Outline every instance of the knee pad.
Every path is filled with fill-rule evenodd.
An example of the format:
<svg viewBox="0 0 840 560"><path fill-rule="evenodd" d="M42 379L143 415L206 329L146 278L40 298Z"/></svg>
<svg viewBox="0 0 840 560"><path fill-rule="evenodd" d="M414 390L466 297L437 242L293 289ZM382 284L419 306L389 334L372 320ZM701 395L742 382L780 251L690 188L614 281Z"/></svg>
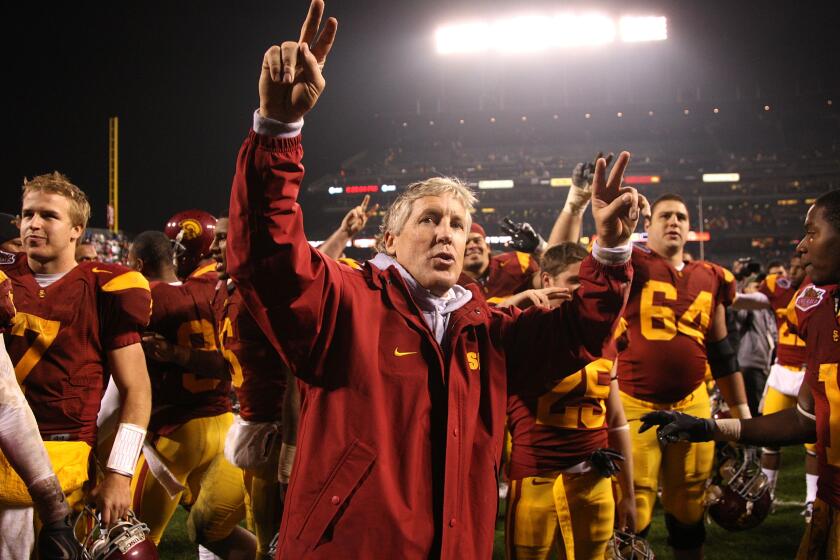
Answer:
<svg viewBox="0 0 840 560"><path fill-rule="evenodd" d="M705 541L706 530L702 519L697 523L690 525L686 525L679 522L673 515L666 513L665 518L668 535L667 544L676 550L687 550L699 548Z"/></svg>

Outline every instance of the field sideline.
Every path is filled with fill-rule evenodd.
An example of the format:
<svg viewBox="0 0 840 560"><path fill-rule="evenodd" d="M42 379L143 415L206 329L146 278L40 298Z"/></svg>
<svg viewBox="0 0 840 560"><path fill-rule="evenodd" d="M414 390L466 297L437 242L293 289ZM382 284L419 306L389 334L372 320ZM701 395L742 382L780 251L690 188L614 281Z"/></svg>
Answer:
<svg viewBox="0 0 840 560"><path fill-rule="evenodd" d="M777 491L777 498L782 504L758 527L750 531L739 533L730 533L714 525L707 526L708 534L706 550L706 558L710 560L729 560L733 558L744 560L790 559L794 557L802 534L804 523L800 514L804 497L804 451L800 445L785 449ZM168 528L159 548L161 560L194 560L197 556L196 548L189 543L185 526L186 512L179 507ZM673 558L666 543L666 536L661 509L657 508L650 536L650 540L658 560L669 560ZM501 522L497 528L494 560L504 560L504 541L503 528Z"/></svg>

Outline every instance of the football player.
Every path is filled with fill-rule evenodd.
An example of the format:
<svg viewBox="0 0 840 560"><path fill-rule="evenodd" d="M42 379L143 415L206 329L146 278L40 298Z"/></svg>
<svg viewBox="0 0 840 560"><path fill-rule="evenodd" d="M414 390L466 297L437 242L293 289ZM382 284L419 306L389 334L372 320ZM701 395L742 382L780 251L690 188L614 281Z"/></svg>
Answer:
<svg viewBox="0 0 840 560"><path fill-rule="evenodd" d="M58 479L53 471L35 420L18 383L2 337L0 337L0 452L5 459L0 462L3 467L11 467L24 482L40 519L44 526L40 531L38 547L40 557L44 559L70 559L81 558L81 548L74 535L70 519L70 510ZM15 313L11 292L11 282L0 271L0 332L8 328ZM0 557L14 557L19 551L15 543L4 538L0 543ZM4 469L0 477L4 477L10 474Z"/></svg>
<svg viewBox="0 0 840 560"><path fill-rule="evenodd" d="M621 491L618 525L620 529L633 531L635 526L635 508L629 428L621 404L612 356L594 361L576 374L563 380L547 392L511 395L508 399L508 423L512 441L509 471L511 482L506 519L506 545L508 559L547 559L555 544L560 558L577 559L603 559L613 532L616 507L611 481L619 457L627 458L618 475ZM587 252L583 246L569 242L550 247L541 258L541 283L546 288L564 288L572 292L580 286L578 274ZM615 455L608 445L618 450L621 455ZM551 305L559 305L560 299L553 299Z"/></svg>
<svg viewBox="0 0 840 560"><path fill-rule="evenodd" d="M168 219L165 226L164 233L172 240L175 247L176 274L179 279L185 280L189 277L196 278L202 278L208 281L214 286L217 279L215 272L215 262L208 258L208 251L213 239L216 222L216 218L207 212L194 209L180 212Z"/></svg>
<svg viewBox="0 0 840 560"><path fill-rule="evenodd" d="M766 383L762 413L771 414L794 406L805 375L804 368L807 358L805 343L796 333L796 329L788 319L788 309L793 303L797 292L806 278L799 254L790 258L789 273L785 274L782 266L782 273L768 274L755 294L738 294L732 308L741 309L771 309L775 314L778 333L776 361L772 366ZM806 442L805 476L806 480L806 505L803 513L807 523L810 519L817 490L817 465L815 445ZM775 487L781 462L781 449L777 447L764 447L762 455L762 469L768 479L772 491Z"/></svg>
<svg viewBox="0 0 840 560"><path fill-rule="evenodd" d="M246 536L226 535L234 530L236 520L228 512L234 511L237 501L232 485L235 470L245 474L244 483L245 499L257 538L257 559L262 560L269 558L269 545L279 528L282 515L280 476L284 474L286 484L294 455L296 434L289 431L296 426L297 411L292 400L297 387L288 367L272 347L246 309L234 283L226 276L226 243L228 218L224 216L218 218L211 254L217 263L217 270L224 281L214 301L220 346L231 370L234 385L240 406L240 414L229 432L225 447L225 460L214 466L205 478L201 495L189 514L188 527L200 542L222 557L230 548L230 543L242 540ZM225 536L208 545L207 533Z"/></svg>
<svg viewBox="0 0 840 560"><path fill-rule="evenodd" d="M151 405L150 387L139 335L148 322L151 301L148 282L139 274L119 265L89 262L77 265L74 252L91 212L86 195L59 172L33 178L23 184L21 232L25 253L0 255L0 269L11 281L17 313L4 337L16 374L34 414L52 464L71 509L87 498L95 500L103 523L109 525L118 521L130 507L130 483L145 434ZM122 395L116 441L105 467L102 481L89 480L90 453L96 439L96 418L109 373ZM19 477L6 476L1 479L4 507L30 508L25 485ZM24 547L24 539L14 539Z"/></svg>
<svg viewBox="0 0 840 560"><path fill-rule="evenodd" d="M840 371L840 260L840 191L836 190L820 196L808 211L805 222L805 235L796 248L801 254L801 263L811 282L803 285L790 308L790 318L806 345L807 353L805 379L800 388L796 406L752 419L711 419L695 417L675 411L659 411L648 414L643 418L642 430L659 424L658 437L664 442L689 441L734 441L750 445L779 446L816 441L819 479L812 520L807 526L797 555L798 559L840 559L840 437Z"/></svg>
<svg viewBox="0 0 840 560"><path fill-rule="evenodd" d="M507 252L497 255L491 255L491 250L487 243L485 229L479 224L473 222L466 243L463 270L458 283L463 286L473 283L479 286L488 303L495 304L500 303L510 296L532 288L533 277L539 269L538 260L531 254L518 251Z"/></svg>
<svg viewBox="0 0 840 560"><path fill-rule="evenodd" d="M100 260L95 246L90 242L84 242L77 245L75 253L75 258L77 263Z"/></svg>
<svg viewBox="0 0 840 560"><path fill-rule="evenodd" d="M181 485L186 487L193 500L199 493L201 478L214 459L222 453L225 436L233 420L228 370L215 342L213 315L211 304L214 291L212 283L191 277L192 271L184 271L188 278L183 284L177 278L172 243L162 232L148 231L137 235L129 250L129 265L139 271L149 280L154 304L148 331L143 337L143 348L146 354L152 385L153 408L148 430L154 435L154 447L164 464ZM137 475L133 483L134 510L150 529L150 539L157 545L182 496L178 493L174 494L157 477L148 475L153 466L145 455L140 461ZM179 262L198 262L197 256L188 250L180 255Z"/></svg>
<svg viewBox="0 0 840 560"><path fill-rule="evenodd" d="M628 303L623 319L627 347L618 356L618 382L633 441L634 476L639 532L644 536L649 526L658 488L662 489L661 500L665 513L668 541L677 558L701 558L705 539L703 495L714 457L714 444L683 444L662 450L654 434L638 434L641 415L653 410L678 410L705 417L710 417L710 404L704 380L707 364L735 418L750 418L743 381L736 362L734 350L727 342L725 309L735 298L734 276L724 268L702 261L684 262L683 253L689 230L689 213L685 202L678 195L666 194L655 200L644 222L648 237L647 247L636 246L633 256L635 273Z"/></svg>

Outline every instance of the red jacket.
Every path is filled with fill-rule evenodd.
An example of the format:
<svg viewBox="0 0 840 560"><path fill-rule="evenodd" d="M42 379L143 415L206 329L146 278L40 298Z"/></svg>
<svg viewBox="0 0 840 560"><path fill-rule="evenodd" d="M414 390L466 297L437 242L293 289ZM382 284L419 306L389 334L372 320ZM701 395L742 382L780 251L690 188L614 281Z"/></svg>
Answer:
<svg viewBox="0 0 840 560"><path fill-rule="evenodd" d="M497 480L503 440L507 391L530 383L550 388L557 379L575 372L598 356L622 310L632 274L631 265L606 267L587 257L581 268L582 285L572 301L553 311L534 308L527 311L492 309L478 296L451 314L443 345L438 345L395 267L381 270L367 263L358 271L323 256L306 242L300 205L296 202L303 173L300 137L289 139L271 138L251 132L239 154L231 199L228 245L228 268L256 321L299 378L308 384L300 414L298 450L285 503L278 558L339 558L464 559L491 558L497 509Z"/></svg>

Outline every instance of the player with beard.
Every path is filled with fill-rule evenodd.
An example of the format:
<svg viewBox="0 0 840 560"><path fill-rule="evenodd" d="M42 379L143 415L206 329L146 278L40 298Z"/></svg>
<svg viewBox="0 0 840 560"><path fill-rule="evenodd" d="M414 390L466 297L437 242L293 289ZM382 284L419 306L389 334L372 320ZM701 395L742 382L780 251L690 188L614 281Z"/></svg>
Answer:
<svg viewBox="0 0 840 560"><path fill-rule="evenodd" d="M762 414L771 414L794 406L804 378L807 355L805 341L797 335L796 329L789 320L789 308L794 304L796 295L806 276L799 254L790 259L788 273L768 274L755 294L738 294L732 308L739 309L769 309L775 313L778 333L776 360L767 379L762 408ZM817 463L815 445L806 442L805 478L806 482L806 506L803 512L806 522L810 521L817 490ZM762 469L774 491L781 463L781 449L777 447L764 447L762 454Z"/></svg>
<svg viewBox="0 0 840 560"><path fill-rule="evenodd" d="M808 211L805 222L805 235L797 247L803 268L810 280L802 286L791 307L789 317L801 338L806 341L807 352L805 382L801 384L796 406L753 419L726 419L714 420L696 417L674 411L656 411L643 417L642 429L646 430L656 425L658 438L664 442L693 441L732 441L750 445L781 446L816 441L819 479L812 520L807 526L797 555L798 559L840 559L840 411L840 312L840 251L836 250L840 242L840 191L835 190L821 196Z"/></svg>
<svg viewBox="0 0 840 560"><path fill-rule="evenodd" d="M147 281L139 274L122 266L95 262L76 264L74 252L91 212L86 195L59 172L33 178L23 184L21 231L25 253L0 255L0 271L10 279L17 312L3 337L16 374L34 414L52 464L71 507L79 506L86 500L94 500L103 522L110 525L123 516L130 506L130 483L148 423L151 400L148 376L140 342L140 332L148 322L151 300ZM97 436L96 418L109 374L122 394L115 448L106 461L104 478L95 486L95 475L90 472L90 455ZM19 476L0 476L0 509L4 509L2 544L13 549L12 558L25 557L32 545L32 530L24 531L25 520L12 529L13 538L8 534L9 508L14 508L32 527L31 498Z"/></svg>
<svg viewBox="0 0 840 560"><path fill-rule="evenodd" d="M208 291L206 281L178 281L171 242L163 232L148 231L137 235L129 250L129 265L143 274L149 281L154 304L148 331L143 337L143 348L146 354L152 385L153 406L149 428L157 454L180 485L188 490L187 496L174 492L149 471L155 468L147 456L141 458L133 486L134 511L150 528L150 539L158 544L171 517L183 498L187 504L198 497L202 477L214 459L222 453L225 436L233 420L230 398L230 380L226 365L216 345L212 305L212 291Z"/></svg>

